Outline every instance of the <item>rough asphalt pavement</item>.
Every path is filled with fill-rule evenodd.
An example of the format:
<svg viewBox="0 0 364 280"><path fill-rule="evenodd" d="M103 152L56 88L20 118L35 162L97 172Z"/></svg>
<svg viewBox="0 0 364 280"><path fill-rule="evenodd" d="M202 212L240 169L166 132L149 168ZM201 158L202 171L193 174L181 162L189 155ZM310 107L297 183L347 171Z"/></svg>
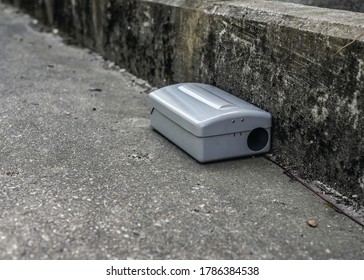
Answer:
<svg viewBox="0 0 364 280"><path fill-rule="evenodd" d="M0 259L331 259L364 259L364 229L331 208L303 186L284 175L281 169L262 157L241 159L201 165L150 128L147 104L147 88L140 79L119 70L90 51L65 45L57 35L37 32L30 24L30 18L0 3ZM317 227L310 227L307 223L311 218L318 222Z"/></svg>

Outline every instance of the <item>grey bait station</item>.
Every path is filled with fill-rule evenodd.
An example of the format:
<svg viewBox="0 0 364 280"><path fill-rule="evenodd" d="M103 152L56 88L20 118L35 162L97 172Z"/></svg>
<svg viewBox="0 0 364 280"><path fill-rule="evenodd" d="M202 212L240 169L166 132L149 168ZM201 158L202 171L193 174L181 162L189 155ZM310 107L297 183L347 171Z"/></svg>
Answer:
<svg viewBox="0 0 364 280"><path fill-rule="evenodd" d="M194 158L201 163L264 153L270 151L271 135L271 114L214 86L196 83L184 83L164 87L149 94L149 104L151 111L151 126Z"/></svg>

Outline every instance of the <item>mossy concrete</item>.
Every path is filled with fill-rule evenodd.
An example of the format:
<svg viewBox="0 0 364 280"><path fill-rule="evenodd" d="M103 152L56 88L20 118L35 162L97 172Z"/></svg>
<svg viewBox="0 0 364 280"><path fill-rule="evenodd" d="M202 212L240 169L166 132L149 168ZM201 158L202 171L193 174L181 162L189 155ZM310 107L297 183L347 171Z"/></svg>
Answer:
<svg viewBox="0 0 364 280"><path fill-rule="evenodd" d="M293 169L303 178L324 183L343 195L364 205L364 35L364 14L345 11L324 9L288 3L250 0L240 1L226 1L150 0L138 1L134 0L94 1L79 0L51 1L11 1L35 15L46 23L54 25L76 38L79 43L93 49L156 86L160 86L180 82L203 82L218 86L272 113L274 121L272 157ZM345 49L341 48L351 42Z"/></svg>

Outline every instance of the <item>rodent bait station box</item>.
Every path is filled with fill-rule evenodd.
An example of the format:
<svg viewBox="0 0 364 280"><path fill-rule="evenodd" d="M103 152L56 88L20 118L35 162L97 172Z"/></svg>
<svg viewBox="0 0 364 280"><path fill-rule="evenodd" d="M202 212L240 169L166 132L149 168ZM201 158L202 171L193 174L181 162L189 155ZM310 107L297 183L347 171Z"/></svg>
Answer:
<svg viewBox="0 0 364 280"><path fill-rule="evenodd" d="M153 91L149 96L149 103L151 111L151 126L190 155L200 162L206 162L265 153L270 150L271 136L271 114L214 86L196 83L184 83L169 86Z"/></svg>

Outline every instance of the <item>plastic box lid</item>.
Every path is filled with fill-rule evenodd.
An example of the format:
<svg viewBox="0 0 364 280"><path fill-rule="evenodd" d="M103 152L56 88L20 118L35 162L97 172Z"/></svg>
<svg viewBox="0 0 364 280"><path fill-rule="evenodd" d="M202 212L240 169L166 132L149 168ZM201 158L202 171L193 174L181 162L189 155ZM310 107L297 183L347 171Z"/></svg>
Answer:
<svg viewBox="0 0 364 280"><path fill-rule="evenodd" d="M152 111L155 109L197 137L205 137L239 132L250 131L258 127L267 128L271 128L271 114L257 107L214 86L197 83L184 83L167 86L150 93L149 98L149 105Z"/></svg>

